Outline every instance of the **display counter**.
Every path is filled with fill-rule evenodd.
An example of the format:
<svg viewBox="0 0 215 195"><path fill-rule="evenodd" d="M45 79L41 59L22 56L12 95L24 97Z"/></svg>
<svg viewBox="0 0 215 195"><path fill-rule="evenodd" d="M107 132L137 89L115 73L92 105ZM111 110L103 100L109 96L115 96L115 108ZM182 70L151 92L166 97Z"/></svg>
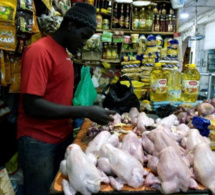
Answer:
<svg viewBox="0 0 215 195"><path fill-rule="evenodd" d="M138 188L135 189L126 185L125 185L121 191L117 191L113 189L110 185L102 183L101 185L100 192L96 194L106 195L115 194L124 194L128 195L139 194L161 194L161 192L154 189L150 188L146 186L142 186ZM87 138L86 135L87 129L91 126L92 122L90 120L86 119L85 119L82 125L80 130L77 135L76 140L75 138L74 143L80 145L80 146L84 152L87 146L87 145L91 139ZM50 189L50 194L53 195L63 195L62 179L69 179L65 177L59 172L58 172L54 180ZM211 192L201 185L199 183L199 189L197 190L190 190L186 192L182 192L176 194L211 194Z"/></svg>

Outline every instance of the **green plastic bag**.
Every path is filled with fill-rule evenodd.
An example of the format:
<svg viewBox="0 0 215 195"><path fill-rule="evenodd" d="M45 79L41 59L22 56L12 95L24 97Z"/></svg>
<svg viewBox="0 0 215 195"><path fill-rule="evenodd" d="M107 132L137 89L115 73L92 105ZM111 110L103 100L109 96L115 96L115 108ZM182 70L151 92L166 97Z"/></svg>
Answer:
<svg viewBox="0 0 215 195"><path fill-rule="evenodd" d="M90 71L90 67L88 66L83 66L81 69L81 79L79 83L75 92L75 94L73 100L73 105L78 106L89 106L93 105L94 102L97 96L97 92L93 84L91 77Z"/></svg>

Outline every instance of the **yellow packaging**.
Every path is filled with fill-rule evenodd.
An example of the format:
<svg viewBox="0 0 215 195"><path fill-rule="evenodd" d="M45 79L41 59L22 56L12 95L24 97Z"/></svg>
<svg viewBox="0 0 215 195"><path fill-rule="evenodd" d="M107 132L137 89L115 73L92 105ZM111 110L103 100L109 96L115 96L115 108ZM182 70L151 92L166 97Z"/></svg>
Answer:
<svg viewBox="0 0 215 195"><path fill-rule="evenodd" d="M1 0L0 3L0 21L3 22L8 22L14 24L15 24L15 20L16 12L17 3L16 0Z"/></svg>
<svg viewBox="0 0 215 195"><path fill-rule="evenodd" d="M188 69L184 71L182 78L182 87L181 100L185 102L196 102L196 101L198 97L199 84L200 78L201 77L200 74L196 68L196 65L194 64L188 64Z"/></svg>
<svg viewBox="0 0 215 195"><path fill-rule="evenodd" d="M15 51L16 47L16 26L14 26L8 23L0 23L0 49L11 51Z"/></svg>
<svg viewBox="0 0 215 195"><path fill-rule="evenodd" d="M15 58L13 62L11 64L11 72L12 82L9 88L9 93L18 93L20 92L21 80L21 59L19 58Z"/></svg>
<svg viewBox="0 0 215 195"><path fill-rule="evenodd" d="M0 61L1 76L1 86L7 86L6 77L5 63L4 58L4 52L5 51L1 50Z"/></svg>
<svg viewBox="0 0 215 195"><path fill-rule="evenodd" d="M156 63L152 70L150 74L150 97L151 101L166 101L167 99L167 78L164 76L162 67L161 66L162 64L160 63Z"/></svg>
<svg viewBox="0 0 215 195"><path fill-rule="evenodd" d="M215 130L210 130L209 138L210 138L211 143L210 146L211 144L211 149L214 150L215 150Z"/></svg>

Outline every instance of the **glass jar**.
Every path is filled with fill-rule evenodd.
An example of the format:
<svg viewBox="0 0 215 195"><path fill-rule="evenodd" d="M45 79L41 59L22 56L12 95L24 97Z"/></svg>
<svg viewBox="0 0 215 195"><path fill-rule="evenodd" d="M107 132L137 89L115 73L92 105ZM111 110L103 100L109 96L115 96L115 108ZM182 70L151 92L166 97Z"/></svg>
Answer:
<svg viewBox="0 0 215 195"><path fill-rule="evenodd" d="M109 19L103 19L102 29L106 30L109 29Z"/></svg>

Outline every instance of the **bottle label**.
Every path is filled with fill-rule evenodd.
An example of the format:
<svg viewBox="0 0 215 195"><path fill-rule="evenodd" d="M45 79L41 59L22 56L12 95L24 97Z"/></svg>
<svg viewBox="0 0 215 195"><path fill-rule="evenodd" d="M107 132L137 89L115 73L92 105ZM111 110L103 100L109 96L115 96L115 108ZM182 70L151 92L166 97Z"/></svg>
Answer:
<svg viewBox="0 0 215 195"><path fill-rule="evenodd" d="M152 20L146 20L146 26L151 27L152 27Z"/></svg>
<svg viewBox="0 0 215 195"><path fill-rule="evenodd" d="M139 26L139 19L133 19L133 29L137 29Z"/></svg>
<svg viewBox="0 0 215 195"><path fill-rule="evenodd" d="M124 27L124 16L121 16L119 20L119 23L120 27Z"/></svg>
<svg viewBox="0 0 215 195"><path fill-rule="evenodd" d="M155 26L154 30L158 32L159 30L160 32L160 25L159 24L155 24Z"/></svg>
<svg viewBox="0 0 215 195"><path fill-rule="evenodd" d="M102 18L97 18L96 22L97 20L97 29L101 29L102 27Z"/></svg>
<svg viewBox="0 0 215 195"><path fill-rule="evenodd" d="M129 25L130 19L131 18L127 17L125 19L125 27L128 28L129 28Z"/></svg>
<svg viewBox="0 0 215 195"><path fill-rule="evenodd" d="M177 90L173 89L175 90L172 89L170 90L168 90L168 96L174 98L172 99L177 99L181 97L181 90Z"/></svg>
<svg viewBox="0 0 215 195"><path fill-rule="evenodd" d="M173 26L174 25L170 24L168 26L168 32L173 32Z"/></svg>
<svg viewBox="0 0 215 195"><path fill-rule="evenodd" d="M119 22L118 18L114 17L113 18L113 25L115 25L119 23Z"/></svg>
<svg viewBox="0 0 215 195"><path fill-rule="evenodd" d="M167 79L151 79L151 90L155 93L167 93Z"/></svg>
<svg viewBox="0 0 215 195"><path fill-rule="evenodd" d="M182 92L186 94L198 94L199 81L191 80L184 80L182 83Z"/></svg>
<svg viewBox="0 0 215 195"><path fill-rule="evenodd" d="M146 19L140 19L140 26L139 24L140 28L144 28L146 25Z"/></svg>

